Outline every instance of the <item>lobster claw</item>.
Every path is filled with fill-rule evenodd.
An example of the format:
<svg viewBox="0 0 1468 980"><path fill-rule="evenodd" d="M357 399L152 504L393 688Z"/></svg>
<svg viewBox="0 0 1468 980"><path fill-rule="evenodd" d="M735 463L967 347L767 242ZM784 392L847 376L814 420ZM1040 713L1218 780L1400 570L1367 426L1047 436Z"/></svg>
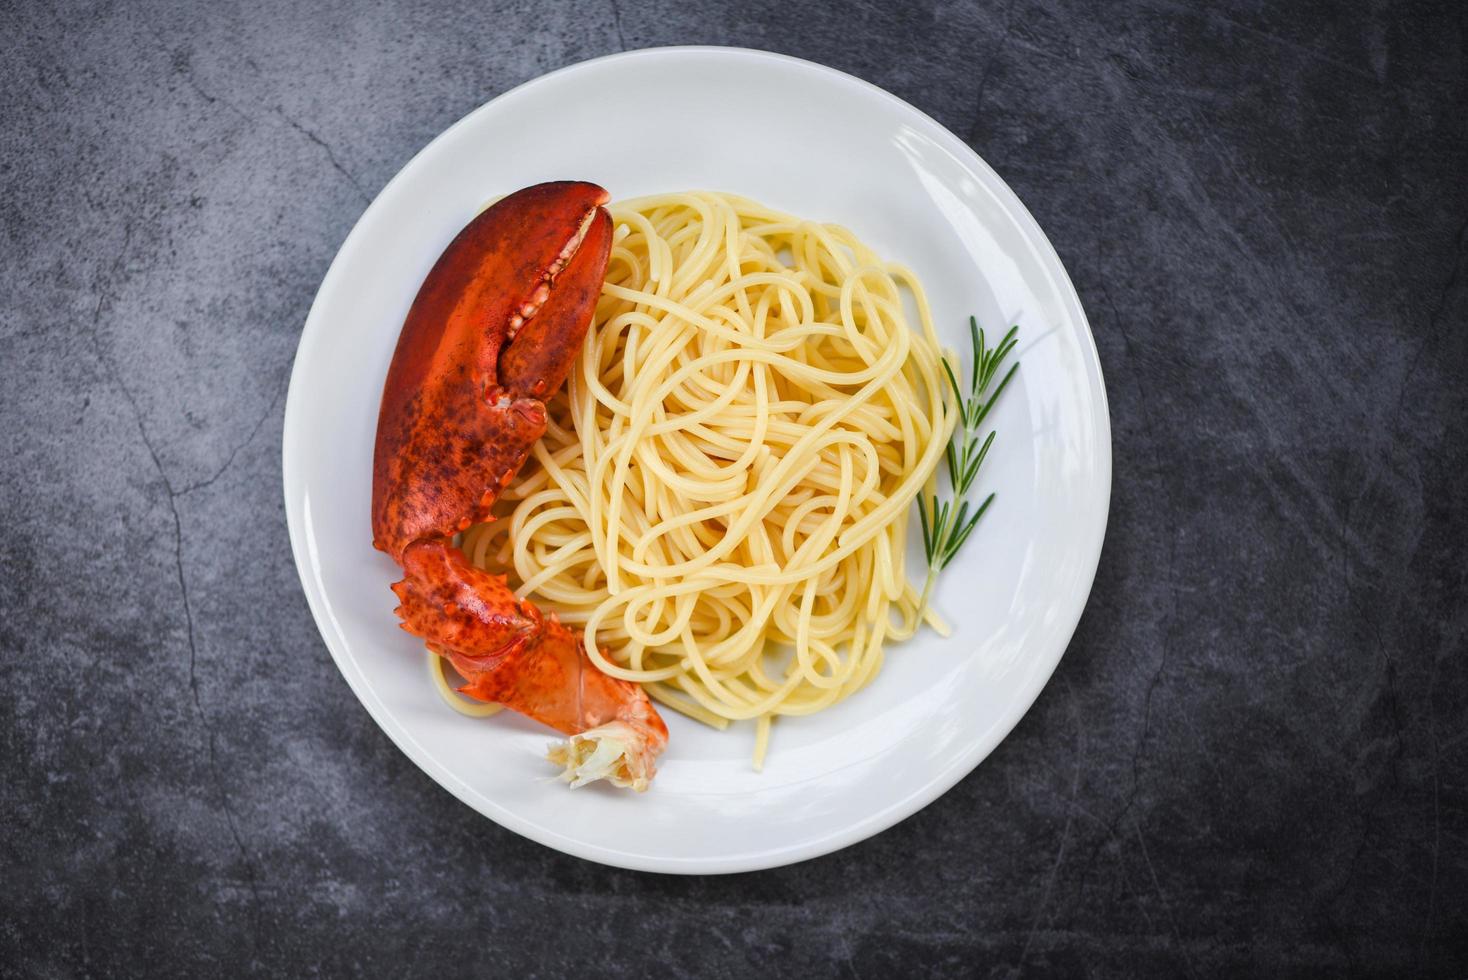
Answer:
<svg viewBox="0 0 1468 980"><path fill-rule="evenodd" d="M669 734L642 688L598 672L579 637L511 591L504 578L472 566L452 541L453 534L489 517L492 504L546 429L545 399L561 386L577 357L603 285L613 235L605 190L585 182L539 184L510 195L480 214L456 237L428 274L408 313L384 386L375 447L372 510L374 544L401 565L405 577L394 585L402 628L424 639L429 650L450 660L468 681L460 692L481 700L494 701L571 736L548 754L574 787L596 779L645 790Z"/></svg>
<svg viewBox="0 0 1468 980"><path fill-rule="evenodd" d="M445 250L424 281L409 311L387 376L379 415L374 464L372 507L374 545L402 564L406 548L420 538L448 536L488 517L492 501L511 480L546 426L544 399L561 385L577 357L599 295L611 247L612 221L602 205L610 198L605 189L581 181L533 185L504 198L472 220Z"/></svg>

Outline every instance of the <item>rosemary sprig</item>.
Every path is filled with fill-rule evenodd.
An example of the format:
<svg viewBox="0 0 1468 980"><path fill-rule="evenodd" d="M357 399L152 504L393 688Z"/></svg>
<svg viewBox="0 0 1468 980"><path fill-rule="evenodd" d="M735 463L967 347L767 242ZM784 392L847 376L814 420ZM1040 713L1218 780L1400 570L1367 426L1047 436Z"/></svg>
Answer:
<svg viewBox="0 0 1468 980"><path fill-rule="evenodd" d="M922 617L938 575L953 559L993 501L995 494L991 493L973 510L968 496L975 483L978 472L996 436L993 430L980 442L978 433L982 424L1019 367L1017 360L990 391L990 386L1006 357L1017 343L1018 326L1012 326L995 348L990 348L974 317L969 317L973 357L967 394L961 387L953 366L946 356L942 360L943 368L960 410L959 422L945 450L946 467L953 498L940 501L937 493L919 495L919 511L928 570L918 607L918 618Z"/></svg>

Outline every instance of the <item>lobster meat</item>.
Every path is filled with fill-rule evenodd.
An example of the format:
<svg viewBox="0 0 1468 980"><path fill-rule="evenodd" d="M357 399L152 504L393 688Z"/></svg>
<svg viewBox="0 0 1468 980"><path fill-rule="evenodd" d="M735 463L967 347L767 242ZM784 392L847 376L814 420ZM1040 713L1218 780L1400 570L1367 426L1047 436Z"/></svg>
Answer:
<svg viewBox="0 0 1468 980"><path fill-rule="evenodd" d="M613 236L605 189L585 182L553 182L518 190L481 213L457 235L430 271L408 312L386 379L376 433L372 498L373 544L397 561L406 576L394 585L402 628L424 639L429 650L448 658L467 681L461 693L518 711L571 737L548 755L574 787L599 778L643 791L655 772L655 760L666 744L667 728L640 686L604 675L590 661L578 637L556 619L515 596L504 579L471 565L454 543L454 534L491 517L491 504L520 468L546 427L546 401L561 386L577 357L601 290Z"/></svg>

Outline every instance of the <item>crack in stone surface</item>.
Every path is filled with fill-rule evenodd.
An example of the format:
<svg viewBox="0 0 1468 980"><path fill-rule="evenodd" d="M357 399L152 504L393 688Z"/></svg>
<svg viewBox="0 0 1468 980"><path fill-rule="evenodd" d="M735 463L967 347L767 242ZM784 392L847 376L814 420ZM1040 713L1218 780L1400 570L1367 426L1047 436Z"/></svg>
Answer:
<svg viewBox="0 0 1468 980"><path fill-rule="evenodd" d="M223 105L246 122L253 122L251 116L229 99L211 94L197 81L192 64L192 53L173 48L161 32L151 25L146 25L146 29L173 65L173 73L180 76L189 88L211 105ZM179 58L181 52L184 56Z"/></svg>
<svg viewBox="0 0 1468 980"><path fill-rule="evenodd" d="M211 105L223 105L246 122L255 122L255 118L228 99L211 93L198 82L192 67L191 58L186 57L177 65L176 51L162 34L150 26L148 30L171 61L176 63L173 70L197 95ZM271 107L271 111L290 127L324 151L328 161L335 171L349 183L364 203L371 203L371 196L352 173L342 163L332 146L317 133L286 112L283 106L278 104ZM257 68L251 60L251 66Z"/></svg>
<svg viewBox="0 0 1468 980"><path fill-rule="evenodd" d="M213 474L202 480L191 483L174 493L173 497L182 497L212 485L231 468L240 452L252 443L264 424L273 414L288 385L280 384L265 409L242 441L231 448L224 462Z"/></svg>
<svg viewBox="0 0 1468 980"><path fill-rule="evenodd" d="M614 27L618 43L618 50L624 52L628 50L627 43L623 28L621 11L619 0L609 0L613 16Z"/></svg>
<svg viewBox="0 0 1468 980"><path fill-rule="evenodd" d="M981 74L974 101L974 122L970 128L966 142L972 147L977 141L984 118L982 109L986 89L994 68L1011 36L1012 28L1012 13L1019 0L1010 0L1005 9L1001 21L1002 26L1000 35L992 45Z"/></svg>
<svg viewBox="0 0 1468 980"><path fill-rule="evenodd" d="M330 164L355 190L364 203L370 204L371 197L358 181L340 161L332 147L314 131L298 121L285 111L282 106L276 105L271 109L287 124L323 150Z"/></svg>
<svg viewBox="0 0 1468 980"><path fill-rule="evenodd" d="M103 345L100 334L100 322L109 299L105 284L97 283L97 298L88 331L97 357L104 371L129 406L136 429L162 484L174 531L174 565L184 617L189 656L188 675L192 702L205 736L210 778L215 787L229 833L241 860L252 899L252 945L257 944L259 936L259 918L262 906L257 869L241 835L228 791L219 771L216 730L202 703L197 680L198 651L192 610L184 564L182 523L177 504L181 492L175 490L155 444L146 427L141 409L134 394ZM120 270L132 238L133 231L131 223L124 225L124 241L113 264L113 275Z"/></svg>
<svg viewBox="0 0 1468 980"><path fill-rule="evenodd" d="M1066 818L1055 858L1047 875L1037 908L1014 969L1014 975L1018 976L1022 971L1050 900L1059 870L1064 860L1073 827L1084 757L1084 735L1079 714L1075 706L1073 690L1068 680L1064 680L1067 705L1073 722L1076 742L1075 761L1072 774L1070 795L1065 807Z"/></svg>
<svg viewBox="0 0 1468 980"><path fill-rule="evenodd" d="M1172 644L1172 629L1177 617L1180 602L1176 581L1177 553L1177 529L1169 537L1168 563L1166 577L1170 584L1171 607L1161 626L1162 642L1158 664L1150 679L1143 699L1142 726L1133 751L1131 763L1132 782L1113 824L1113 834L1119 827L1122 819L1131 811L1140 790L1140 766L1150 730L1153 697L1169 664ZM1163 461L1156 456L1157 439L1148 397L1142 386L1138 383L1138 395L1142 405L1141 417L1151 445L1160 485L1172 508L1171 493L1162 477ZM1107 281L1105 273L1098 277L1100 289L1130 358L1135 359L1137 351L1123 318L1119 313ZM1106 269L1105 258L1098 235L1097 244L1098 269Z"/></svg>

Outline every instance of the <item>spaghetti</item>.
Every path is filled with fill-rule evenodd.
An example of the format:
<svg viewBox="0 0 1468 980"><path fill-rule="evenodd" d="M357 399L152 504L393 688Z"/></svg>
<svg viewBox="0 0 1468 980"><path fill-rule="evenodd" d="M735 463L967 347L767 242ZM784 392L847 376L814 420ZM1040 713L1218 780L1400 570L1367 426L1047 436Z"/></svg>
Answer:
<svg viewBox="0 0 1468 980"><path fill-rule="evenodd" d="M912 636L924 615L903 570L909 510L941 459L956 420L926 299L912 272L882 260L845 228L805 221L728 194L682 193L641 198L611 208L616 227L606 284L569 388L551 401L548 428L518 480L498 498L498 519L466 530L461 545L473 563L507 573L519 596L533 596L583 633L592 659L606 674L641 683L660 703L713 726L755 719L755 765L762 766L773 719L821 711L863 687L881 668L885 641ZM910 292L921 329L909 328L902 285Z"/></svg>

